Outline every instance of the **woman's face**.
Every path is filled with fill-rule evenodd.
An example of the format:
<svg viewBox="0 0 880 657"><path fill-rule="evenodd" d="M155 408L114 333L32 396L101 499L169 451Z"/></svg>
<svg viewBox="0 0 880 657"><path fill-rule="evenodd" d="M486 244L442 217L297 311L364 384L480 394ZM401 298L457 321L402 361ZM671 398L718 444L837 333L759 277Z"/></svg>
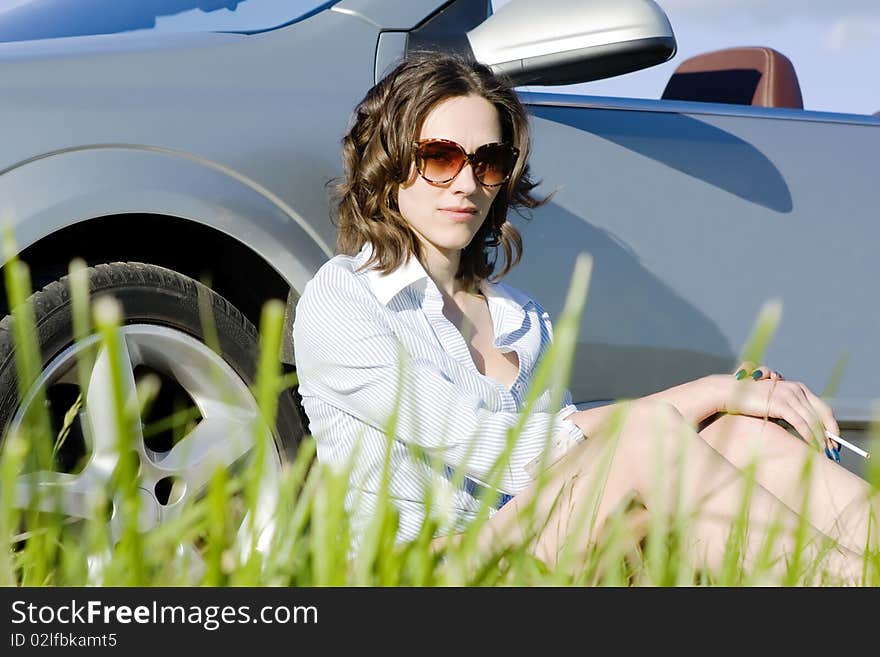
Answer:
<svg viewBox="0 0 880 657"><path fill-rule="evenodd" d="M485 187L475 178L472 166L468 163L452 181L440 185L430 183L421 177L413 163L407 182L398 188L398 206L404 218L426 246L435 248L445 254L454 255L469 244L485 219L493 201L501 187ZM463 147L467 153L472 153L483 144L502 141L502 131L497 110L484 98L475 94L449 98L438 103L426 117L417 140L437 138L455 141Z"/></svg>

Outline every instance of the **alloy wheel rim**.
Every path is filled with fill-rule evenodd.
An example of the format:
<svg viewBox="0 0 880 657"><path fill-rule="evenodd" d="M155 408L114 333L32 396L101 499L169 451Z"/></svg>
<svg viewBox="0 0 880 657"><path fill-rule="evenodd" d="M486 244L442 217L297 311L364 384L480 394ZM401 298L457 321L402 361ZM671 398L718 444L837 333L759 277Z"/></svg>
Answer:
<svg viewBox="0 0 880 657"><path fill-rule="evenodd" d="M35 505L42 511L56 512L75 520L94 519L96 501L103 498L119 459L115 405L120 385L130 412L126 415L138 474L138 495L141 501L137 529L147 532L178 517L188 505L203 495L216 468L239 468L255 448L262 423L257 402L247 385L226 361L204 343L179 330L151 324L129 324L116 330L119 367L114 373L107 348L96 334L67 348L50 361L31 386L10 423L10 435L21 430L43 392L50 400L63 390L62 398L72 399L72 387L81 393L79 408L66 416L78 437L66 449L66 467L32 471L19 475L15 488L15 503L20 509ZM146 372L161 378L160 390L171 388L175 399L188 398L198 418L172 438L161 432L158 441L138 409L137 381ZM244 516L237 533L243 553L251 546L265 550L272 533L271 518L276 502L282 463L274 442L264 453L255 519ZM125 519L116 500L111 500L110 535L114 542L119 539ZM88 381L83 393L81 381ZM88 377L80 376L81 367Z"/></svg>

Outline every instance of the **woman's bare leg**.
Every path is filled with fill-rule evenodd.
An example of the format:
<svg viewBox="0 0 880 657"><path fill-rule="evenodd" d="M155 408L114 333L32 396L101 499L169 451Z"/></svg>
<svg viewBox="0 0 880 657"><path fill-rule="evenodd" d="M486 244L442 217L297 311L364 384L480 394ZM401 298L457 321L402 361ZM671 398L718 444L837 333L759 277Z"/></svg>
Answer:
<svg viewBox="0 0 880 657"><path fill-rule="evenodd" d="M878 500L869 503L871 489L866 481L826 457L775 423L748 416L723 415L699 433L704 440L740 469L754 462L756 480L791 509L799 513L805 509L807 519L817 530L859 553L867 548L877 549L878 545ZM872 504L874 513L870 526L868 520ZM873 543L868 546L869 532Z"/></svg>
<svg viewBox="0 0 880 657"><path fill-rule="evenodd" d="M495 550L505 545L518 545L532 536L534 554L549 564L556 564L564 547L585 553L597 530L622 503L636 495L650 511L671 517L677 512L689 519L692 541L685 546L696 567L705 564L715 570L721 565L731 526L740 511L748 485L741 472L686 424L676 409L666 404L639 402L632 404L620 430L600 432L584 441L549 469L544 486L533 485L513 498L483 527L478 539L483 550ZM765 541L765 530L774 525L784 529L777 539L772 557L777 557L776 571L785 571L785 557L794 553L798 516L758 483L752 487L748 531L743 548L747 568L755 563ZM851 550L838 547L826 554L826 566L848 581L856 582L860 573L861 557ZM805 549L807 558L817 558L824 552L816 539ZM547 522L537 528L531 518Z"/></svg>

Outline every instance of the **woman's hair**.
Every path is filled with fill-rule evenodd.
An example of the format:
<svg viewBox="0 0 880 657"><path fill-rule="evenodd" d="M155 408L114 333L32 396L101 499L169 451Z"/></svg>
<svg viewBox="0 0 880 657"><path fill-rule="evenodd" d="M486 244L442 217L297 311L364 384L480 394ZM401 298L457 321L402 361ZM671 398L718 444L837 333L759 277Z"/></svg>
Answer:
<svg viewBox="0 0 880 657"><path fill-rule="evenodd" d="M420 242L401 214L397 202L397 191L410 175L414 154L413 142L418 139L421 127L431 110L443 100L473 94L483 97L496 108L500 119L503 140L519 148L520 156L509 180L502 185L483 223L471 242L463 251L457 275L469 290L479 281L493 274L497 258L494 245L486 243L496 237L505 254L505 266L496 279L503 277L521 259L522 241L520 234L506 219L509 206L533 208L544 202L529 193L537 185L529 177L528 165L529 141L527 114L515 93L485 65L459 57L433 52L411 54L387 76L370 90L355 109L351 128L343 139L344 179L335 187L338 203L336 252L354 256L367 240L374 246L373 255L364 267L375 264L380 271L387 273L402 265L411 254L422 261Z"/></svg>

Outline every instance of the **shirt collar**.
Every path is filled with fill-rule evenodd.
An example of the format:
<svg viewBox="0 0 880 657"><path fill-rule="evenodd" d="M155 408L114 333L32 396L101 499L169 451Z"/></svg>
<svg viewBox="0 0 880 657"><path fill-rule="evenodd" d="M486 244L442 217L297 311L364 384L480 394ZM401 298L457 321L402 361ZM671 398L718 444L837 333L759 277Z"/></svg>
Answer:
<svg viewBox="0 0 880 657"><path fill-rule="evenodd" d="M531 300L529 296L512 287L500 282L491 282L485 279L480 282L480 289L489 301L493 301L509 309L522 311Z"/></svg>
<svg viewBox="0 0 880 657"><path fill-rule="evenodd" d="M417 258L411 256L407 262L385 275L373 267L364 272L374 294L383 305L387 305L401 290L417 282L427 279L428 274ZM503 283L494 283L484 279L479 284L480 289L491 305L508 311L504 328L508 330L519 327L524 316L524 309L531 299L523 293ZM358 255L358 266L368 260L372 254L372 245L366 241ZM492 315L497 317L498 313Z"/></svg>
<svg viewBox="0 0 880 657"><path fill-rule="evenodd" d="M387 305L401 290L423 279L427 279L428 275L417 258L411 256L407 262L387 274L380 273L374 266L363 272L375 295L383 305ZM372 245L366 241L359 254L359 264L366 262L372 254Z"/></svg>
<svg viewBox="0 0 880 657"><path fill-rule="evenodd" d="M480 288L487 300L492 315L496 346L507 340L510 334L521 329L525 320L525 306L532 300L527 295L501 282L494 283L483 279L480 283Z"/></svg>

